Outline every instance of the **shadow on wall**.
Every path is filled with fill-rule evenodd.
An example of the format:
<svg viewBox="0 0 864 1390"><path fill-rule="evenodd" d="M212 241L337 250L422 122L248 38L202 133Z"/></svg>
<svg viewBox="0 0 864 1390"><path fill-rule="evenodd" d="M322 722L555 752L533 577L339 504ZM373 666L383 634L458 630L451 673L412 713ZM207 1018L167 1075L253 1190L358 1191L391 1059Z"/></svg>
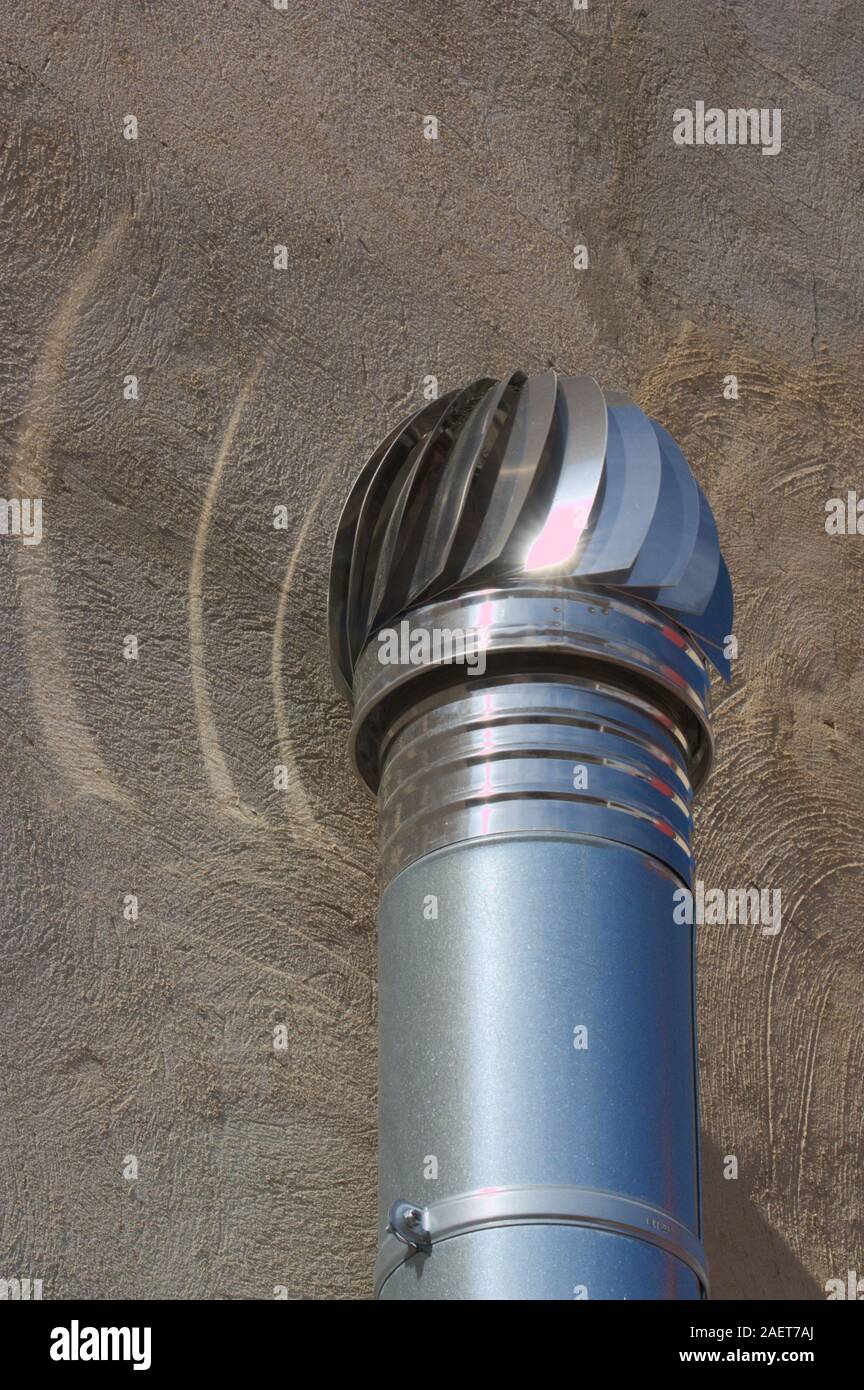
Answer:
<svg viewBox="0 0 864 1390"><path fill-rule="evenodd" d="M702 1167L704 1236L713 1300L799 1299L825 1301L825 1291L790 1250L785 1241L770 1225L755 1203L744 1179L728 1180L723 1177L723 1156L715 1143L702 1133L703 1158Z"/></svg>

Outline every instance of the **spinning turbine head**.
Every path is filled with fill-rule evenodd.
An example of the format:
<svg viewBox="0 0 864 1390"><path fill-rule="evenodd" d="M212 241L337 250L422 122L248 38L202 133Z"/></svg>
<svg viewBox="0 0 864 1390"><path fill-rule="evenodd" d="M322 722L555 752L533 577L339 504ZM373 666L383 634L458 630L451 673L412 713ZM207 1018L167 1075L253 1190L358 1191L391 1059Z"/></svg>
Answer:
<svg viewBox="0 0 864 1390"><path fill-rule="evenodd" d="M619 392L604 392L591 377L566 377L551 371L532 378L518 372L497 383L482 378L429 404L399 425L373 454L351 491L339 524L331 570L330 615L334 674L343 693L350 693L356 662L375 631L420 605L476 587L530 580L604 589L655 607L680 627L726 681L731 673L724 646L732 624L732 591L711 508L682 453L668 432Z"/></svg>

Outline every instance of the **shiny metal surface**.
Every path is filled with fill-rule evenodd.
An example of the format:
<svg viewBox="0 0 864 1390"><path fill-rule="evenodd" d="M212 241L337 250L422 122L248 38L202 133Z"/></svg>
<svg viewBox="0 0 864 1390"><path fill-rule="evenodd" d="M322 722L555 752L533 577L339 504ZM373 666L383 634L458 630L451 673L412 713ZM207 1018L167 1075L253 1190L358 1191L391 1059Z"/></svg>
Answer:
<svg viewBox="0 0 864 1390"><path fill-rule="evenodd" d="M449 843L506 834L554 831L593 835L640 847L687 878L691 868L692 795L683 735L649 705L628 692L570 678L557 683L503 678L496 683L479 682L450 688L411 707L388 740L379 794L380 860L383 884L415 859Z"/></svg>
<svg viewBox="0 0 864 1390"><path fill-rule="evenodd" d="M436 489L467 415L490 384L482 380L452 396L447 406L412 450L379 511L363 556L364 574L363 596L359 601L359 624L365 628L374 627L404 606L414 572L418 545L422 542L428 523L428 498L430 490Z"/></svg>
<svg viewBox="0 0 864 1390"><path fill-rule="evenodd" d="M370 488L383 465L396 472L417 442L434 423L456 393L451 392L417 411L399 424L372 454L353 485L342 511L336 534L331 562L328 606L333 676L338 688L350 699L352 658L348 615L351 591L359 584L363 572L355 566L352 587L352 568L359 517Z"/></svg>
<svg viewBox="0 0 864 1390"><path fill-rule="evenodd" d="M406 475L423 449L430 431L437 432L440 422L454 410L459 422L490 383L482 381L473 383L446 402L445 409L436 411L429 419L424 415L424 429L422 435L413 419L370 474L368 486L359 508L356 525L348 583L348 600L346 610L346 623L352 660L356 660L363 641L362 634L368 632L373 619L371 590L379 573L383 572L385 583L389 575L392 555L382 555L389 520L399 501Z"/></svg>
<svg viewBox="0 0 864 1390"><path fill-rule="evenodd" d="M624 573L633 565L649 532L659 496L661 473L660 452L656 436L647 417L634 405L608 406L608 431L602 501L597 519L573 569L573 577L580 578Z"/></svg>
<svg viewBox="0 0 864 1390"><path fill-rule="evenodd" d="M388 649L376 638L367 645L354 673L354 722L350 744L357 769L372 790L378 790L385 727L394 719L394 707L418 700L447 664L434 658L435 633L474 633L488 674L546 670L581 674L599 665L614 676L619 688L635 680L640 697L651 702L657 719L667 718L688 750L689 779L698 787L710 768L712 745L708 707L708 678L704 663L684 631L672 625L649 606L596 590L566 589L550 583L542 587L524 585L465 594L412 611L408 630L416 638L426 637L430 660L419 661L408 648L404 662L381 661ZM463 665L451 665L448 684L463 683L470 689L482 679Z"/></svg>
<svg viewBox="0 0 864 1390"><path fill-rule="evenodd" d="M385 1282L379 1296L386 1301L439 1300L505 1301L636 1300L697 1300L702 1296L698 1278L686 1265L656 1247L622 1235L567 1226L541 1225L492 1229L445 1242L432 1255L403 1262Z"/></svg>
<svg viewBox="0 0 864 1390"><path fill-rule="evenodd" d="M464 522L474 486L484 474L496 476L507 440L506 421L510 419L525 377L520 372L491 387L475 408L455 443L439 484L430 498L425 534L418 553L415 572L411 585L410 600L414 603L446 586L451 576L457 579L461 568L461 555L456 546L457 537L462 531L462 547L471 542L472 530ZM482 506L474 509L482 516Z"/></svg>
<svg viewBox="0 0 864 1390"><path fill-rule="evenodd" d="M540 836L462 844L417 860L391 883L382 896L379 930L380 1010L380 1198L383 1241L389 1205L398 1196L429 1205L475 1190L541 1184L599 1189L655 1207L699 1237L691 928L673 923L673 895L681 880L650 856L619 844ZM593 1298L612 1296L599 1269L576 1263L569 1288L589 1272ZM479 1262L491 1231L471 1238ZM433 1250L426 1267L432 1265L459 1238ZM573 1047L578 1027L587 1029L584 1049ZM531 1281L522 1279L523 1296L531 1297Z"/></svg>
<svg viewBox="0 0 864 1390"><path fill-rule="evenodd" d="M377 626L412 607L476 583L496 584L536 574L576 584L603 583L655 603L687 629L703 656L728 678L728 661L716 658L732 625L728 589L712 604L719 581L720 546L712 510L672 437L622 393L602 391L590 377L565 377L550 371L532 379L517 371L497 384L484 378L425 407L390 436L370 460L351 493L336 537L330 592L330 626L334 668L340 689L351 688L354 666Z"/></svg>
<svg viewBox="0 0 864 1390"><path fill-rule="evenodd" d="M558 430L561 443L561 462L553 496L540 529L526 547L523 568L527 574L546 570L567 571L573 566L584 537L590 534L590 527L602 483L607 440L607 413L605 399L596 381L588 377L571 377L559 379L557 396Z"/></svg>
<svg viewBox="0 0 864 1390"><path fill-rule="evenodd" d="M657 438L661 460L661 476L660 491L651 524L637 556L627 576L627 590L634 591L642 587L661 589L677 585L683 577L697 541L701 506L699 488L682 453L666 430L652 420L652 427Z"/></svg>
<svg viewBox="0 0 864 1390"><path fill-rule="evenodd" d="M707 1294L708 1278L701 1244L687 1228L660 1209L613 1193L570 1186L537 1185L526 1187L501 1187L435 1200L426 1208L402 1201L393 1202L388 1214L387 1233L381 1245L375 1271L376 1296L393 1273L416 1252L430 1254L448 1240L481 1231L524 1226L569 1226L624 1235L661 1249L689 1268Z"/></svg>
<svg viewBox="0 0 864 1390"><path fill-rule="evenodd" d="M553 371L525 381L510 423L502 457L494 476L485 481L487 500L464 564L463 572L474 576L498 560L522 565L524 557L511 554L516 526L529 510L529 502L545 514L550 504L549 489L555 478L550 462L554 446L553 425L557 392L557 377Z"/></svg>
<svg viewBox="0 0 864 1390"><path fill-rule="evenodd" d="M623 394L552 372L475 383L417 412L373 454L346 503L334 548L329 613L334 678L353 706L351 750L360 777L378 797L380 829L380 1249L376 1290L381 1298L700 1298L706 1289L701 1233L692 928L675 924L673 895L692 880L692 801L712 763L708 661L727 679L733 595L710 506L675 441Z"/></svg>
<svg viewBox="0 0 864 1390"><path fill-rule="evenodd" d="M709 656L711 662L725 680L731 680L731 665L723 645L732 632L733 610L733 596L731 580L726 563L721 554L714 590L705 611L697 617L690 615L687 620L688 629Z"/></svg>
<svg viewBox="0 0 864 1390"><path fill-rule="evenodd" d="M699 492L699 522L696 543L680 580L673 586L651 591L644 594L686 626L690 617L704 616L707 606L714 591L719 571L720 554L715 521L710 507L700 487Z"/></svg>

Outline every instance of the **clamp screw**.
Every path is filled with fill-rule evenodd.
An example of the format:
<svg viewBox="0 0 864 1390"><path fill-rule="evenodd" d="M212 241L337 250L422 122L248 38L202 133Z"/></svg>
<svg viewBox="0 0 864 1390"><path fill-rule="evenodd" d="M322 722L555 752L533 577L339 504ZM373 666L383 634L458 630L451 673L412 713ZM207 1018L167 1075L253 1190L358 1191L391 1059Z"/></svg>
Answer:
<svg viewBox="0 0 864 1390"><path fill-rule="evenodd" d="M390 1206L387 1229L401 1241L416 1251L427 1251L431 1249L431 1236L424 1222L424 1211L414 1204L403 1200L397 1200Z"/></svg>

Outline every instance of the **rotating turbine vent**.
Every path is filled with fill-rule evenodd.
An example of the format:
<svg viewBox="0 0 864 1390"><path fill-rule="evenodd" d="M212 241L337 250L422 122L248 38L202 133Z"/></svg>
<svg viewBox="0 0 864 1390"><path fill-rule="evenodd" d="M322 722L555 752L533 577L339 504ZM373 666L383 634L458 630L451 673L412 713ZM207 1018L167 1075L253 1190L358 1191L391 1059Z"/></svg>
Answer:
<svg viewBox="0 0 864 1390"><path fill-rule="evenodd" d="M331 649L336 682L352 702L351 754L359 776L379 801L379 1251L373 1287L381 1299L566 1298L583 1284L592 1299L698 1299L709 1289L701 1236L693 929L675 923L674 896L692 885L692 799L711 767L708 663L729 679L724 645L732 623L732 591L711 508L672 437L623 395L603 392L593 379L548 373L476 382L427 405L398 427L373 454L350 493L336 533L330 583ZM418 637L474 634L484 660L471 666L427 642L395 662L376 637L405 618ZM598 1045L576 1058L575 1032L587 1019ZM417 1155L440 1155L442 1168L430 1190Z"/></svg>
<svg viewBox="0 0 864 1390"><path fill-rule="evenodd" d="M330 586L331 645L336 683L350 697L355 664L373 634L419 605L473 588L537 580L620 593L660 610L689 635L697 648L727 682L731 672L723 646L732 624L732 590L711 507L670 433L620 393L603 391L591 377L560 376L550 371L531 379L519 371L498 382L482 378L431 403L402 422L372 455L355 483L342 514L335 543Z"/></svg>

